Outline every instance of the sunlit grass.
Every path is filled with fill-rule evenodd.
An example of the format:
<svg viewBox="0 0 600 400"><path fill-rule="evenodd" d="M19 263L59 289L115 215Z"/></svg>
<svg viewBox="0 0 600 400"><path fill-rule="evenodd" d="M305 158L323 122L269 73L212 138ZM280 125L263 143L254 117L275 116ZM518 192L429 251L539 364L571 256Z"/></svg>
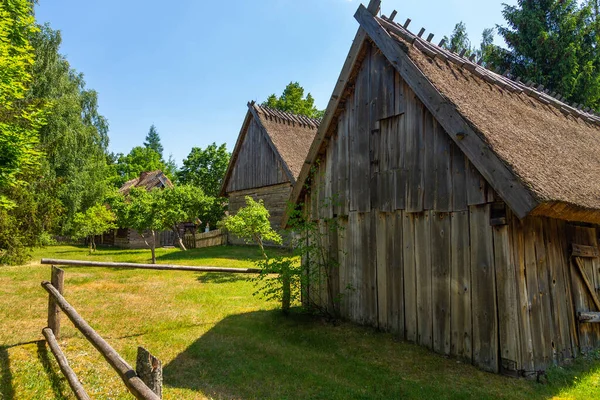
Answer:
<svg viewBox="0 0 600 400"><path fill-rule="evenodd" d="M294 313L286 318L277 311L277 304L253 297L254 287L243 275L122 269L66 267L65 297L92 326L130 363L134 365L137 346L144 346L162 360L164 368L164 399L238 398L385 399L411 398L418 399L497 399L600 398L600 363L596 358L580 359L572 367L551 369L545 384L493 375L457 361L436 355L418 346L394 340L391 335L344 323L335 325L310 316ZM52 356L41 341L41 330L46 324L47 296L40 286L40 281L49 279L49 266L33 265L0 268L0 399L52 399L73 398ZM61 345L75 371L93 399L130 399L119 378L89 343L63 318ZM220 247L186 252L175 249L159 249L159 263L248 267L260 256L253 247ZM149 262L149 250L124 251L103 249L90 256L84 247L58 246L36 252L36 257L133 262Z"/></svg>

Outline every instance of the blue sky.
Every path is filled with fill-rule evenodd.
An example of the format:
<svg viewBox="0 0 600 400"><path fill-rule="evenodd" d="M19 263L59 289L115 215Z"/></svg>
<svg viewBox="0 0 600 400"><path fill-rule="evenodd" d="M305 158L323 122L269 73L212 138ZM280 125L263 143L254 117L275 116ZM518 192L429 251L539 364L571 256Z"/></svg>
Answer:
<svg viewBox="0 0 600 400"><path fill-rule="evenodd" d="M171 2L154 0L41 0L36 9L36 18L62 32L62 50L75 70L83 73L88 86L99 93L100 112L110 121L110 151L128 153L133 146L141 145L151 124L155 124L161 137L166 158L171 153L179 165L194 146L204 147L213 142L227 143L229 150L233 147L250 100L262 101L271 93L280 93L289 81L297 81L313 95L319 108L326 106L358 26L353 16L360 2L356 0L230 0L225 2L181 0ZM426 1L382 0L382 14L389 15L393 9L399 11L395 20L403 22L407 17L412 19L411 30L418 31L422 26L435 35L435 42L450 33L457 21L465 21L472 42L478 42L483 29L503 22L501 0L432 0ZM505 4L515 4L517 0L504 0Z"/></svg>

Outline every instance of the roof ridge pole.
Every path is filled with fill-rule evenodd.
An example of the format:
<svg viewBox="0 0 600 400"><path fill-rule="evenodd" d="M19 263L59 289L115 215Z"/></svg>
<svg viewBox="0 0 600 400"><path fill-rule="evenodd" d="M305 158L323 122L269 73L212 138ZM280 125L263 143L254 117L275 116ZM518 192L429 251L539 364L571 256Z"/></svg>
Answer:
<svg viewBox="0 0 600 400"><path fill-rule="evenodd" d="M372 15L376 16L379 12L381 8L381 0L370 0L369 5L368 3L367 9Z"/></svg>

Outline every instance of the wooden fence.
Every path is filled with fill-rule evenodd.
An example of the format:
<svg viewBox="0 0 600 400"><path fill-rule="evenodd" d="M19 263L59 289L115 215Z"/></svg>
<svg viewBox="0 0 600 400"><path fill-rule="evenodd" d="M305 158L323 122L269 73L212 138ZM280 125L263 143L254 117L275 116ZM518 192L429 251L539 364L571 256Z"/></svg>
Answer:
<svg viewBox="0 0 600 400"><path fill-rule="evenodd" d="M80 400L89 400L90 398L70 366L56 339L60 338L61 314L65 314L73 324L98 351L118 374L131 394L142 400L159 400L162 396L162 363L141 346L137 349L136 371L87 323L67 301L63 296L64 286L64 271L55 265L86 267L134 268L141 269L185 271L200 272L243 273L260 273L259 269L248 268L244 269L195 266L165 265L82 261L72 260L42 259L40 263L52 265L50 282L46 281L40 283L49 295L48 312L48 326L42 330L50 349L76 398Z"/></svg>
<svg viewBox="0 0 600 400"><path fill-rule="evenodd" d="M227 234L222 231L218 229L209 232L192 234L186 234L183 239L184 245L188 248L202 248L207 247L218 246L227 244Z"/></svg>

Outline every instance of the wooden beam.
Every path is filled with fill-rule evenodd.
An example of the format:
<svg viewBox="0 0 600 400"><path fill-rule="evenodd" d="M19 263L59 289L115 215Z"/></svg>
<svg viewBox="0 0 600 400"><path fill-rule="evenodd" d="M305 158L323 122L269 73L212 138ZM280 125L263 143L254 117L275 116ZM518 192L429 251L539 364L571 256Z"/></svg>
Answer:
<svg viewBox="0 0 600 400"><path fill-rule="evenodd" d="M597 247L593 246L589 246L572 243L572 256L578 257L591 258L596 258L599 256L599 252Z"/></svg>
<svg viewBox="0 0 600 400"><path fill-rule="evenodd" d="M54 356L58 364L61 371L65 377L75 396L79 400L90 400L89 396L78 379L76 375L70 366L64 354L60 348L56 338L52 331L52 329L47 327L42 330L43 336L45 337L50 349Z"/></svg>
<svg viewBox="0 0 600 400"><path fill-rule="evenodd" d="M355 15L361 26L386 57L391 64L408 84L457 145L466 155L488 182L510 207L519 218L525 218L539 203L522 183L495 154L457 110L455 106L442 95L424 75L400 46L364 7L360 6Z"/></svg>
<svg viewBox="0 0 600 400"><path fill-rule="evenodd" d="M389 17L389 20L392 21L393 21L397 14L397 12L398 11L394 10L393 11Z"/></svg>
<svg viewBox="0 0 600 400"><path fill-rule="evenodd" d="M578 314L578 318L579 322L584 323L600 323L600 312L579 312Z"/></svg>
<svg viewBox="0 0 600 400"><path fill-rule="evenodd" d="M403 26L406 30L410 24L412 20L409 18L407 18L407 19L403 25Z"/></svg>
<svg viewBox="0 0 600 400"><path fill-rule="evenodd" d="M158 396L162 398L163 375L162 368L162 362L143 347L138 347L138 350L136 360L136 372L142 381Z"/></svg>
<svg viewBox="0 0 600 400"><path fill-rule="evenodd" d="M572 257L572 260L574 260L576 265L577 266L586 286L591 297L598 311L600 311L600 301L596 295L595 290L586 273L584 267L583 262L580 257Z"/></svg>
<svg viewBox="0 0 600 400"><path fill-rule="evenodd" d="M125 268L157 270L185 271L198 272L209 272L232 273L260 273L261 269L251 268L230 268L218 267L196 266L171 265L161 264L147 264L127 263L105 262L86 261L74 260L46 259L42 259L40 264L51 264L67 266L92 267Z"/></svg>
<svg viewBox="0 0 600 400"><path fill-rule="evenodd" d="M50 295L54 297L57 303L74 325L83 335L101 354L105 359L118 374L129 390L137 399L144 400L160 400L160 398L146 386L129 364L76 312L76 311L57 290L50 282L42 282L42 286Z"/></svg>

